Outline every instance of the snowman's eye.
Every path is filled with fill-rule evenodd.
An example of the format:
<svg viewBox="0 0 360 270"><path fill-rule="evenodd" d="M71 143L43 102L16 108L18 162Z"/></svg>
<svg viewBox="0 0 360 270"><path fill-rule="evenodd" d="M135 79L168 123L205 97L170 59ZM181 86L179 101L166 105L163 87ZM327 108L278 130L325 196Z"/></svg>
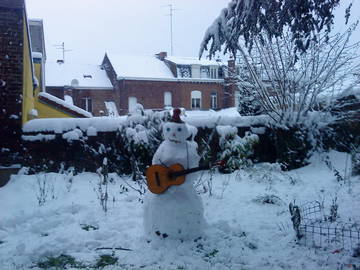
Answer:
<svg viewBox="0 0 360 270"><path fill-rule="evenodd" d="M181 132L182 128L179 127L177 130L179 132Z"/></svg>
<svg viewBox="0 0 360 270"><path fill-rule="evenodd" d="M169 126L167 129L166 127L166 131L169 132L170 130Z"/></svg>

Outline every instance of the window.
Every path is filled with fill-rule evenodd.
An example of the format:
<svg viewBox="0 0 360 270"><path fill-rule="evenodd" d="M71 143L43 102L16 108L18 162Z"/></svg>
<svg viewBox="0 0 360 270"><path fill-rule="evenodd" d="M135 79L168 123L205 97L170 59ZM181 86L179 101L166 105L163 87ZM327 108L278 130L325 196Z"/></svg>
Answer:
<svg viewBox="0 0 360 270"><path fill-rule="evenodd" d="M104 101L107 112L107 115L111 117L118 117L119 115L115 102L111 101Z"/></svg>
<svg viewBox="0 0 360 270"><path fill-rule="evenodd" d="M236 91L235 93L235 97L234 104L236 108L239 108L240 104L240 91Z"/></svg>
<svg viewBox="0 0 360 270"><path fill-rule="evenodd" d="M172 106L172 93L170 92L164 92L164 107L171 106Z"/></svg>
<svg viewBox="0 0 360 270"><path fill-rule="evenodd" d="M201 107L201 92L196 90L191 92L191 108L194 109L200 109Z"/></svg>
<svg viewBox="0 0 360 270"><path fill-rule="evenodd" d="M92 112L92 102L91 98L87 97L85 98L81 98L80 101L79 107L89 112Z"/></svg>
<svg viewBox="0 0 360 270"><path fill-rule="evenodd" d="M128 102L128 109L129 113L133 112L136 109L137 99L136 97L129 97Z"/></svg>
<svg viewBox="0 0 360 270"><path fill-rule="evenodd" d="M210 76L210 74L209 67L206 66L202 66L200 70L201 72L201 78L209 78Z"/></svg>
<svg viewBox="0 0 360 270"><path fill-rule="evenodd" d="M212 67L211 69L210 67L210 78L216 79L217 77L217 69Z"/></svg>
<svg viewBox="0 0 360 270"><path fill-rule="evenodd" d="M215 92L211 94L211 108L213 109L217 109L217 92L216 94Z"/></svg>

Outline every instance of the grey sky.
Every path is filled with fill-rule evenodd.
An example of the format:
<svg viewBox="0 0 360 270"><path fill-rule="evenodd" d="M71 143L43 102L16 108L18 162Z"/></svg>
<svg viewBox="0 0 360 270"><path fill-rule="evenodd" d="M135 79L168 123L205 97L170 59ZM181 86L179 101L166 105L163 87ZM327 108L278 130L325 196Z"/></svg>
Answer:
<svg viewBox="0 0 360 270"><path fill-rule="evenodd" d="M53 61L62 57L60 51L53 46L65 42L66 49L72 49L66 55L66 60L84 63L100 63L105 51L134 54L152 54L162 51L170 52L170 26L168 14L170 9L164 6L172 3L177 10L174 14L173 29L174 55L181 56L197 56L200 43L207 28L219 14L222 8L226 7L229 0L26 0L28 14L28 18L39 18L44 20L45 38L48 60ZM342 6L337 11L336 25L340 25L344 14L344 8L351 0L342 0ZM354 6L352 12L354 18L359 18L360 10L360 0L354 0ZM358 28L355 39L360 41L360 32Z"/></svg>

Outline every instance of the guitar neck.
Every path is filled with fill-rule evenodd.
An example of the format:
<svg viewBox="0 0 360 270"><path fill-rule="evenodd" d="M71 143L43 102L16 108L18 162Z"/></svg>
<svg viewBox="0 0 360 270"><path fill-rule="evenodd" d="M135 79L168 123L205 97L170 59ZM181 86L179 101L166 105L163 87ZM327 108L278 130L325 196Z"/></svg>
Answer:
<svg viewBox="0 0 360 270"><path fill-rule="evenodd" d="M201 166L193 168L189 169L186 169L181 171L173 172L171 173L171 177L177 177L185 175L191 173L196 172L201 170L205 170L210 168L210 166Z"/></svg>

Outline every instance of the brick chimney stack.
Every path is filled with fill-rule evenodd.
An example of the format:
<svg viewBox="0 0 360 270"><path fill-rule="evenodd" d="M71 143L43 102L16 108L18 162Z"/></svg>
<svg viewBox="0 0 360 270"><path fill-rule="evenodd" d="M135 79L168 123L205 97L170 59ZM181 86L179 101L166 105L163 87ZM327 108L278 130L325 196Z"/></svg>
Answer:
<svg viewBox="0 0 360 270"><path fill-rule="evenodd" d="M167 57L167 52L158 52L160 53L156 54L156 57L162 61Z"/></svg>
<svg viewBox="0 0 360 270"><path fill-rule="evenodd" d="M236 71L235 60L231 57L228 61L228 77L231 78L236 76Z"/></svg>

